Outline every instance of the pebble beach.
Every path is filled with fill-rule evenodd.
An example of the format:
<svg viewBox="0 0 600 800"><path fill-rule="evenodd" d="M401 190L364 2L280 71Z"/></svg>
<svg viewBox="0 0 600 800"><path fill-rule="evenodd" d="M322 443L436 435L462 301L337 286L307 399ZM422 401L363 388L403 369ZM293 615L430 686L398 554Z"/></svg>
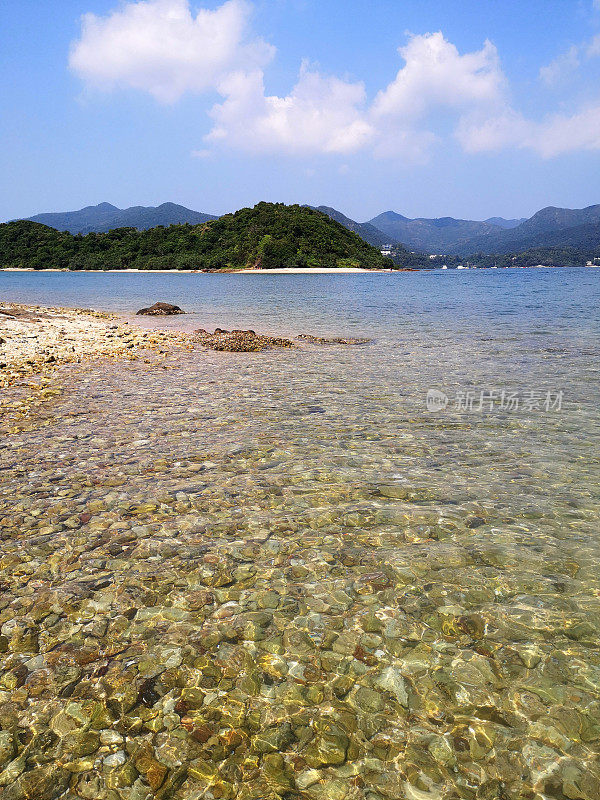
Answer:
<svg viewBox="0 0 600 800"><path fill-rule="evenodd" d="M0 303L0 388L6 388L26 376L42 377L52 372L60 365L78 363L91 359L106 358L130 359L137 356L143 351L166 352L166 348L190 345L187 335L171 331L141 330L113 314L86 309L41 307L22 304Z"/></svg>

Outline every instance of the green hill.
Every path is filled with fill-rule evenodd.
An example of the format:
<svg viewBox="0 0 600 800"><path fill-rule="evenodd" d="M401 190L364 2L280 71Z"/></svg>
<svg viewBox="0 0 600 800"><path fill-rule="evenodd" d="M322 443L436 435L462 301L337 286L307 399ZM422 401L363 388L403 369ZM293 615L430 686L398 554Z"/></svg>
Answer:
<svg viewBox="0 0 600 800"><path fill-rule="evenodd" d="M141 231L133 228L121 228L102 233L74 235L31 221L16 221L0 225L0 267L16 267L86 269L220 269L252 267L267 269L287 267L337 268L355 266L366 268L384 268L392 266L390 261L382 257L378 250L365 242L356 234L319 211L297 205L259 203L253 208L245 208L201 225L174 225Z"/></svg>

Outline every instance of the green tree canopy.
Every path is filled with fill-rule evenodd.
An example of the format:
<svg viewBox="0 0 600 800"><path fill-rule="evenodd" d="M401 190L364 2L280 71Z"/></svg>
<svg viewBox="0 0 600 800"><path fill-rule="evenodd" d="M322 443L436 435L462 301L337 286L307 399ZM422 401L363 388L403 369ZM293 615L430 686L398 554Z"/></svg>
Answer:
<svg viewBox="0 0 600 800"><path fill-rule="evenodd" d="M204 224L161 226L141 231L131 228L118 228L105 233L78 235L58 231L35 222L17 221L0 225L0 264L5 267L88 269L215 269L256 267L264 269L300 266L338 268L344 266L371 268L388 268L393 264L357 235L319 211L297 205L263 203L251 208L245 208Z"/></svg>

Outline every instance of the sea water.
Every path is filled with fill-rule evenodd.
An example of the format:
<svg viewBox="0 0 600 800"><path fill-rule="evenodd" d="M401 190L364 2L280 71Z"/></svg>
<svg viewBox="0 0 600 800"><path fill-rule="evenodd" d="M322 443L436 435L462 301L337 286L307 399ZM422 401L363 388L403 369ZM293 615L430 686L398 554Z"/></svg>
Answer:
<svg viewBox="0 0 600 800"><path fill-rule="evenodd" d="M249 328L270 334L369 337L369 345L300 345L294 349L242 354L198 350L170 357L161 365L103 362L58 373L61 394L0 440L0 562L3 593L0 704L2 730L15 733L10 759L27 751L20 779L36 798L67 790L75 797L142 797L149 790L177 798L457 798L600 797L600 455L600 272L587 268L344 275L251 275L0 273L2 300L117 311L135 322L134 310L160 300L179 304L187 315L142 323L180 328Z"/></svg>

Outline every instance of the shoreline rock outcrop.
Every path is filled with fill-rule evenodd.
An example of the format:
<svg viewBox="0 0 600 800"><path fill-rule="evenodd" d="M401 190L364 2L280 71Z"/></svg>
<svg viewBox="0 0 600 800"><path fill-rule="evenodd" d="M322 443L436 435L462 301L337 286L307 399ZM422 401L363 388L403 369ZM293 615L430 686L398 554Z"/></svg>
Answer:
<svg viewBox="0 0 600 800"><path fill-rule="evenodd" d="M143 308L137 311L135 315L142 315L161 316L181 314L185 313L179 306L162 302L158 302L149 307Z"/></svg>
<svg viewBox="0 0 600 800"><path fill-rule="evenodd" d="M203 329L195 330L193 340L203 346L216 351L241 352L257 352L268 348L279 347L289 348L294 347L294 343L288 339L259 334L251 330L241 330L237 329L229 331L217 327L212 334Z"/></svg>
<svg viewBox="0 0 600 800"><path fill-rule="evenodd" d="M199 329L194 332L193 340L203 346L216 351L243 352L257 352L267 348L280 347L290 348L295 346L294 341L286 338L276 337L263 334L257 334L253 329L245 330L235 329L231 331L217 327L212 334L204 329ZM357 345L369 343L373 340L367 338L325 337L320 337L307 334L299 334L294 338L298 341L321 345Z"/></svg>

